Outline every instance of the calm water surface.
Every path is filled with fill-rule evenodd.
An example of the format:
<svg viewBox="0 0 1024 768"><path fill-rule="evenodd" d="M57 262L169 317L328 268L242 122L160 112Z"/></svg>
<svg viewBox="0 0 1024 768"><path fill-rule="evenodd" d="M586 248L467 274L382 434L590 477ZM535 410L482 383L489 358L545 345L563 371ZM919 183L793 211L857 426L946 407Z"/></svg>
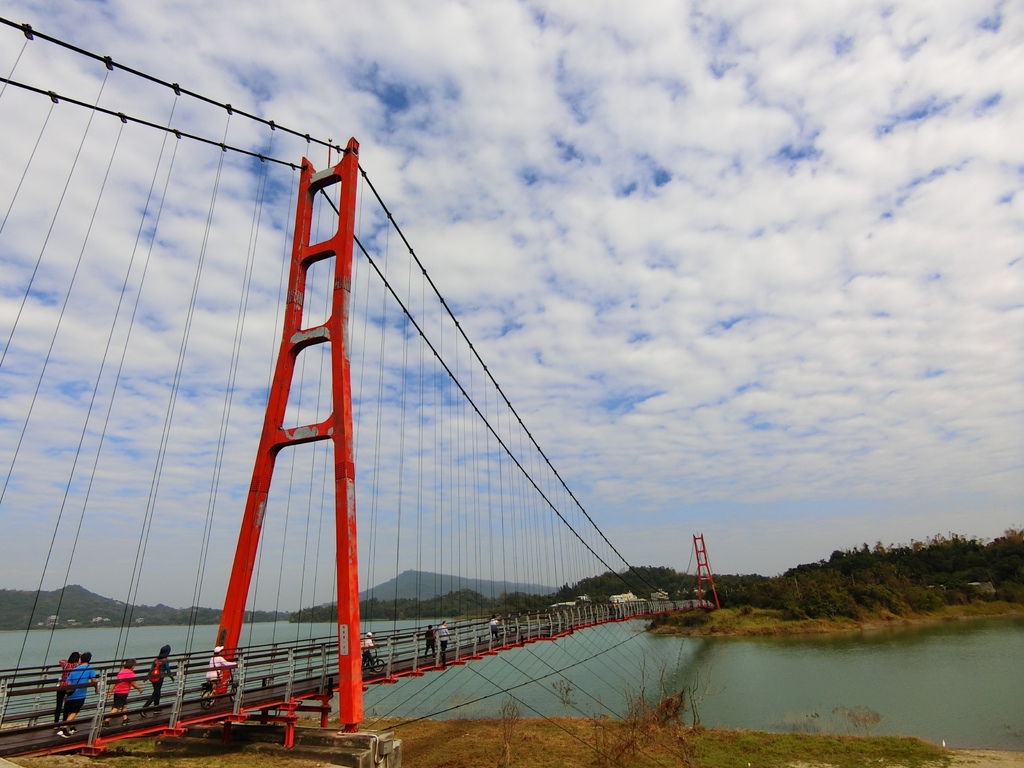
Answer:
<svg viewBox="0 0 1024 768"><path fill-rule="evenodd" d="M877 714L881 719L870 727L870 733L912 735L949 746L1024 750L1024 618L957 622L849 634L744 640L726 639L705 643L699 654L700 662L685 679L708 693L700 711L706 722L726 727L786 731L864 733L864 715Z"/></svg>
<svg viewBox="0 0 1024 768"><path fill-rule="evenodd" d="M694 690L701 719L705 726L780 731L913 735L952 747L1024 750L1024 618L949 623L855 633L774 638L678 638L647 635L640 620L592 628L553 642L541 642L422 678L405 678L396 685L374 686L366 695L367 722L383 716L496 717L511 692L523 717L622 715L629 697L685 687ZM97 658L153 655L162 644L170 643L176 652L186 650L186 627L134 627L119 655L117 629L32 631L25 644L22 666L54 661L71 650L92 650ZM255 625L242 636L248 644L330 635L333 624L299 625L280 623ZM0 668L15 666L25 633L0 631ZM197 627L192 649L199 650L212 641L217 627ZM369 629L392 629L393 622L370 622Z"/></svg>

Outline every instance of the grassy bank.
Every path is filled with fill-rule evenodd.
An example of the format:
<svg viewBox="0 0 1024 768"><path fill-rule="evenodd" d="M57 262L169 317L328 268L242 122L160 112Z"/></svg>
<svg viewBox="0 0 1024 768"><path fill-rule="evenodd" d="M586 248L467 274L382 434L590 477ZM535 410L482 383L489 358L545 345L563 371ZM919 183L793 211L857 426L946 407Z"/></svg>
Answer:
<svg viewBox="0 0 1024 768"><path fill-rule="evenodd" d="M936 622L1024 615L1024 605L997 601L969 603L965 605L947 606L933 612L898 615L886 612L867 615L858 620L845 618L827 619L794 619L782 610L751 608L747 606L739 608L725 608L707 613L694 612L657 617L647 628L654 634L699 636L752 636L836 632Z"/></svg>
<svg viewBox="0 0 1024 768"><path fill-rule="evenodd" d="M696 729L670 724L660 724L648 718L626 721L569 719L531 720L509 717L499 720L426 720L400 728L396 734L403 742L403 764L412 768L476 768L483 765L498 768L626 768L664 768L668 766L691 766L695 768L769 768L804 765L850 768L862 766L901 766L905 768L941 768L950 764L953 753L917 739L888 737L865 738ZM318 761L231 751L201 755L161 754L152 741L139 740L116 743L106 755L93 759L75 756L16 758L15 763L26 768L64 768L94 765L106 768L244 768L258 763L263 768L311 768L324 765Z"/></svg>
<svg viewBox="0 0 1024 768"><path fill-rule="evenodd" d="M593 768L689 766L705 768L746 768L751 765L767 768L790 766L798 763L847 767L870 765L948 766L950 755L939 747L911 738L862 738L730 731L605 720L556 719L519 721L511 725L502 720L462 721L425 721L400 730L406 763L417 768L456 768L485 765L533 768L560 766L567 768Z"/></svg>

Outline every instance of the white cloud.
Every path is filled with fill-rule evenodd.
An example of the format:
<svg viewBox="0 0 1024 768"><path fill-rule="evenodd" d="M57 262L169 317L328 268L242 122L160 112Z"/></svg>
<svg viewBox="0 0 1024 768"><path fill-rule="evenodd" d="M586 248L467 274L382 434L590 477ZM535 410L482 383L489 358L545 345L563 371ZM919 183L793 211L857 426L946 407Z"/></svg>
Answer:
<svg viewBox="0 0 1024 768"><path fill-rule="evenodd" d="M363 164L499 382L586 507L631 562L685 565L690 533L703 529L717 569L771 573L862 541L899 541L948 530L989 537L1020 521L1024 491L1021 214L1024 158L1019 143L1024 17L1006 6L836 3L666 3L625 10L621 4L521 3L395 5L345 17L316 2L264 6L242 15L213 4L9 5L6 16L317 137L359 137ZM166 560L146 560L141 599L188 602L206 514L258 184L259 165L181 140L84 525L85 550L110 557L76 556L77 579L119 597L143 519L199 253L206 257L152 525ZM369 407L359 425L360 523L364 579L380 582L400 566L493 574L492 522L524 529L517 544L545 552L545 538L525 531L548 512L532 502L504 520L494 512L519 478L492 459L490 483L473 484L461 465L446 464L448 446L488 443L465 409L418 403L420 348L402 340L396 307L386 308L390 333L380 335L380 283L361 260L356 272L353 390ZM154 169L159 171L145 235L150 233L171 156L157 160L162 135L128 125L101 206L2 509L27 539L2 550L7 586L33 586L46 537L28 522L55 520ZM204 603L219 601L261 422L291 210L292 171L273 166L255 248L255 267L228 426ZM0 377L4 474L21 429L119 123L97 115ZM10 328L88 117L84 110L60 103L0 238L0 329ZM399 242L361 187L360 236L512 447L575 525L581 516L523 448L450 329L444 330ZM164 125L173 103L177 127L236 144L264 152L269 130L114 71L101 103ZM331 563L329 539L315 546L306 535L306 498L318 512L324 453L310 448L279 462L274 509L288 508L289 562ZM1 99L0 213L10 201L51 102L8 87ZM14 77L90 101L106 70L37 40L27 45ZM149 244L143 236L89 424L65 522L76 521ZM311 401L321 370L310 366L289 417L298 423L326 415L326 400ZM273 155L325 164L326 150L277 131ZM268 519L267 575L285 537L283 512ZM24 38L5 28L0 70L9 73ZM567 576L544 562L522 563L537 581ZM209 239L204 231L217 164L224 161ZM456 509L441 533L428 524L438 505Z"/></svg>

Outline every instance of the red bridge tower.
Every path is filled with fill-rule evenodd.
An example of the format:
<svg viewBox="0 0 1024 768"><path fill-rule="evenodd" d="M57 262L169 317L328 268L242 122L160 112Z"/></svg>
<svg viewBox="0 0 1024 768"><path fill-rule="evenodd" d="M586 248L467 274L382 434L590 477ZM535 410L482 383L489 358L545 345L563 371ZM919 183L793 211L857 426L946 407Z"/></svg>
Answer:
<svg viewBox="0 0 1024 768"><path fill-rule="evenodd" d="M354 138L350 139L339 163L316 173L304 157L299 185L292 254L282 336L222 616L216 642L233 654L239 639L276 457L283 448L320 440L332 440L334 460L338 613L338 678L336 686L340 696L340 719L347 730L354 730L363 718L362 687L359 644L359 613L350 364L347 342L347 322L350 301L359 143ZM331 345L332 414L322 422L285 430L284 420L297 357L303 349L323 342ZM312 264L334 257L331 315L321 326L301 328L307 273ZM310 243L315 194L335 184L341 184L337 232L320 243Z"/></svg>

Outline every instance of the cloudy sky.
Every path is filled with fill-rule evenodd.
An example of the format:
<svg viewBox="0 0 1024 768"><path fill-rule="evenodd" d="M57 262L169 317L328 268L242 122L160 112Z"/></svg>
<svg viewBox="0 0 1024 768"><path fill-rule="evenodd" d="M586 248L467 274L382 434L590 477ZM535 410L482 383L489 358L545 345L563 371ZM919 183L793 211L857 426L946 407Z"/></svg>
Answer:
<svg viewBox="0 0 1024 768"><path fill-rule="evenodd" d="M318 138L359 139L361 162L496 379L578 498L630 563L688 566L691 533L704 532L715 570L772 574L863 542L903 542L949 531L988 539L1024 522L1024 149L1021 144L1024 55L1024 7L1015 2L550 2L326 4L159 2L15 2L4 3L2 16ZM44 584L59 587L68 568L68 543L83 522L69 581L110 595L127 587L140 531L189 577L157 564L140 577L139 600L187 605L203 537L214 541L202 603L218 603L261 420L295 175L121 122L65 104L8 87L0 97L1 320L4 339L16 329L0 372L5 492L0 513L18 532L2 543L4 587L35 588L51 538L55 540ZM3 27L0 31L0 71L16 80L281 158L327 164L326 150L187 99ZM428 307L400 258L404 251L361 189L363 238ZM171 429L163 430L198 257L206 259ZM377 317L354 342L353 363L421 355L411 347L378 344ZM238 334L243 341L226 428L224 363ZM400 567L455 569L433 542L422 560L397 552ZM146 252L154 255L140 293L137 336L124 340ZM365 518L376 502L360 498L361 531L393 530L398 520ZM377 456L428 452L396 443L386 420ZM220 433L227 434L223 473L210 477ZM121 344L127 376L111 395ZM168 457L152 489L164 433ZM72 281L67 323L56 318ZM110 333L122 281L129 287ZM364 313L381 303L367 286ZM237 332L240 300L251 314ZM96 373L109 334L113 350ZM309 536L308 523L281 536ZM461 562L467 574L487 556Z"/></svg>

